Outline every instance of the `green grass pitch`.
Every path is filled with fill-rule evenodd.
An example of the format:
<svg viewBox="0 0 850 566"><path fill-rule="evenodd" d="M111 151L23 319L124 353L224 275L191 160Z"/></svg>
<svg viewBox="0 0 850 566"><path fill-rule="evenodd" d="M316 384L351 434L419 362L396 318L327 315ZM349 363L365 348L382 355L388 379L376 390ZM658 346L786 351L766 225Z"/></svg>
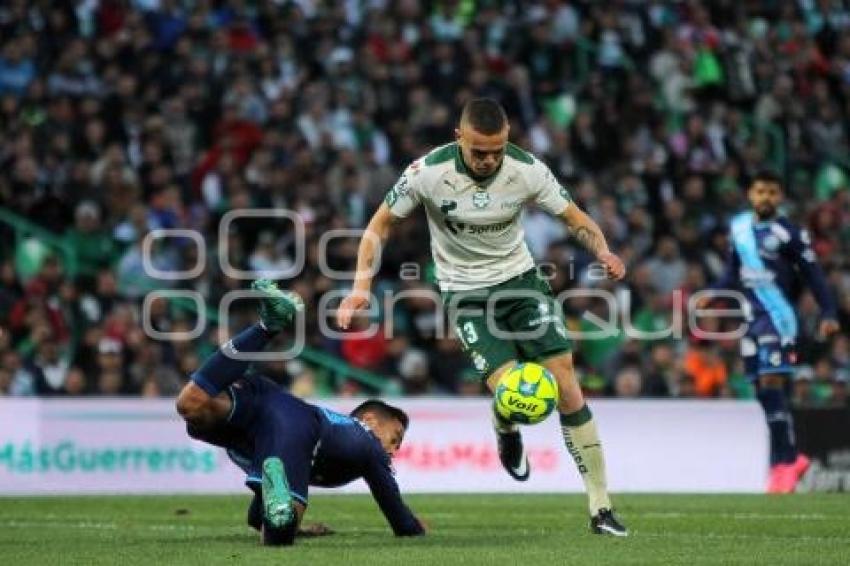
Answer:
<svg viewBox="0 0 850 566"><path fill-rule="evenodd" d="M248 496L221 496L0 498L0 556L3 564L104 564L126 566L160 564L239 564L379 565L531 564L771 564L850 564L850 496L837 494L777 496L739 495L623 495L617 497L619 513L632 531L628 539L605 538L588 534L583 495L465 495L409 496L409 503L432 527L427 538L394 539L372 500L366 496L314 496L306 521L323 521L337 532L324 538L301 539L293 548L261 548L256 534L244 523Z"/></svg>

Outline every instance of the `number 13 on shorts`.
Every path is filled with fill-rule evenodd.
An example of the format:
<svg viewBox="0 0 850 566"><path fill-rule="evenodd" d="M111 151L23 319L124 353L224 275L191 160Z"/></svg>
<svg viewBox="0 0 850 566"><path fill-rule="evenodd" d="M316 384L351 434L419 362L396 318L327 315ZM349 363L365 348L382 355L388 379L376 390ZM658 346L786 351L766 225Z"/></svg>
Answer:
<svg viewBox="0 0 850 566"><path fill-rule="evenodd" d="M478 341L479 337L474 324L472 321L467 321L455 327L459 338L465 349L467 349Z"/></svg>

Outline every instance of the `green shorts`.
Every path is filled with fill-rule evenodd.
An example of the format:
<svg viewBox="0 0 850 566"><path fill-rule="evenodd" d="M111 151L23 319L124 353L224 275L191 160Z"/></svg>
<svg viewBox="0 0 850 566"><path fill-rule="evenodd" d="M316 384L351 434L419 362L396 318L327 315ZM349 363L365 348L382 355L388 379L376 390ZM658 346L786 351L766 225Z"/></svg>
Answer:
<svg viewBox="0 0 850 566"><path fill-rule="evenodd" d="M511 360L540 362L555 355L572 351L571 342L568 338L561 307L555 300L549 283L540 274L537 267L495 286L469 291L446 291L441 294L449 315L449 322L454 328L473 365L482 378L486 378L490 373Z"/></svg>

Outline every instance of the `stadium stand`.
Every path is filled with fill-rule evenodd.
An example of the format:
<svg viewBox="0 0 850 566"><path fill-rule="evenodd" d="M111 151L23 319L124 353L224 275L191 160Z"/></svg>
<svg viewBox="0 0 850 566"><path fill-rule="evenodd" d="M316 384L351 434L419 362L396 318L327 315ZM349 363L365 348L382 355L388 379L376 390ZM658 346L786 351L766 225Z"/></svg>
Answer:
<svg viewBox="0 0 850 566"><path fill-rule="evenodd" d="M789 216L810 227L817 253L839 302L843 333L828 343L816 339L817 307L809 294L800 299L802 366L795 389L797 403L813 406L843 405L850 362L850 33L850 12L842 2L730 2L394 1L93 0L74 2L8 0L0 10L0 395L174 395L203 357L227 338L212 312L225 292L246 286L215 262L224 236L231 266L264 274L289 269L296 260L293 224L277 219L237 220L221 235L219 223L229 209L294 210L304 227L307 265L288 283L315 309L322 294L345 286L319 270L320 237L330 229L361 228L409 161L451 139L460 104L471 96L497 97L510 113L513 141L544 159L603 229L631 270L626 284L600 285L630 296L627 310L634 328L649 331L667 328L677 304L721 274L728 246L727 220L743 203L743 188L756 170L769 165L786 179ZM437 337L433 305L410 297L379 317L381 324L393 323L395 338L323 338L314 316L307 320L308 347L300 358L266 368L300 395L349 395L367 392L477 394L482 392L456 341ZM617 331L612 337L577 344L577 363L587 394L631 396L751 396L734 340L708 344L687 337L638 342ZM147 292L162 288L199 291L212 309L207 327L197 340L153 340L142 331L139 314ZM163 282L144 268L142 242L150 230L189 229L202 234L207 269L187 280ZM399 225L400 236L385 254L378 287L390 291L433 288L424 217ZM552 282L555 292L585 285L589 257L568 239L559 223L532 209L525 228L535 258L561 267ZM159 238L148 253L160 271L192 270L200 249L187 237ZM191 330L198 315L193 301L158 298L150 303L151 325L159 331ZM351 269L356 252L351 240L338 239L327 246L326 263L337 270ZM575 300L566 304L572 329L590 329L582 313L608 314L602 302ZM417 263L421 278L399 279L399 268ZM732 321L706 322L725 329Z"/></svg>

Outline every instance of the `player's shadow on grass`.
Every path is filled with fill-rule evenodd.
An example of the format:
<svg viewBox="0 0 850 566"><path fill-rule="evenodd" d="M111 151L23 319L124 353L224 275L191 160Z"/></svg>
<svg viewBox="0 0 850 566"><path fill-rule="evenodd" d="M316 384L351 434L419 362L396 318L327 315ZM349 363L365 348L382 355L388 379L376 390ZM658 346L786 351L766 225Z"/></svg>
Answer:
<svg viewBox="0 0 850 566"><path fill-rule="evenodd" d="M506 537L494 539L491 532L484 531L468 532L459 533L457 529L448 528L444 531L432 532L423 537L409 537L393 538L392 543L399 544L399 548L407 546L432 546L436 544L445 549L462 549L477 546L485 545L489 548L513 548L516 544ZM359 549L385 549L392 534L384 531L364 532L351 531L347 532L341 530L330 536L305 539L299 539L296 544L301 547L306 545L327 548L349 549L355 547ZM542 542L550 534L538 533Z"/></svg>
<svg viewBox="0 0 850 566"><path fill-rule="evenodd" d="M255 545L259 545L259 534L254 535L250 533L238 534L201 534L193 533L188 535L167 537L146 538L144 542L152 542L172 545L179 544L189 544L196 545L200 543L219 543Z"/></svg>

